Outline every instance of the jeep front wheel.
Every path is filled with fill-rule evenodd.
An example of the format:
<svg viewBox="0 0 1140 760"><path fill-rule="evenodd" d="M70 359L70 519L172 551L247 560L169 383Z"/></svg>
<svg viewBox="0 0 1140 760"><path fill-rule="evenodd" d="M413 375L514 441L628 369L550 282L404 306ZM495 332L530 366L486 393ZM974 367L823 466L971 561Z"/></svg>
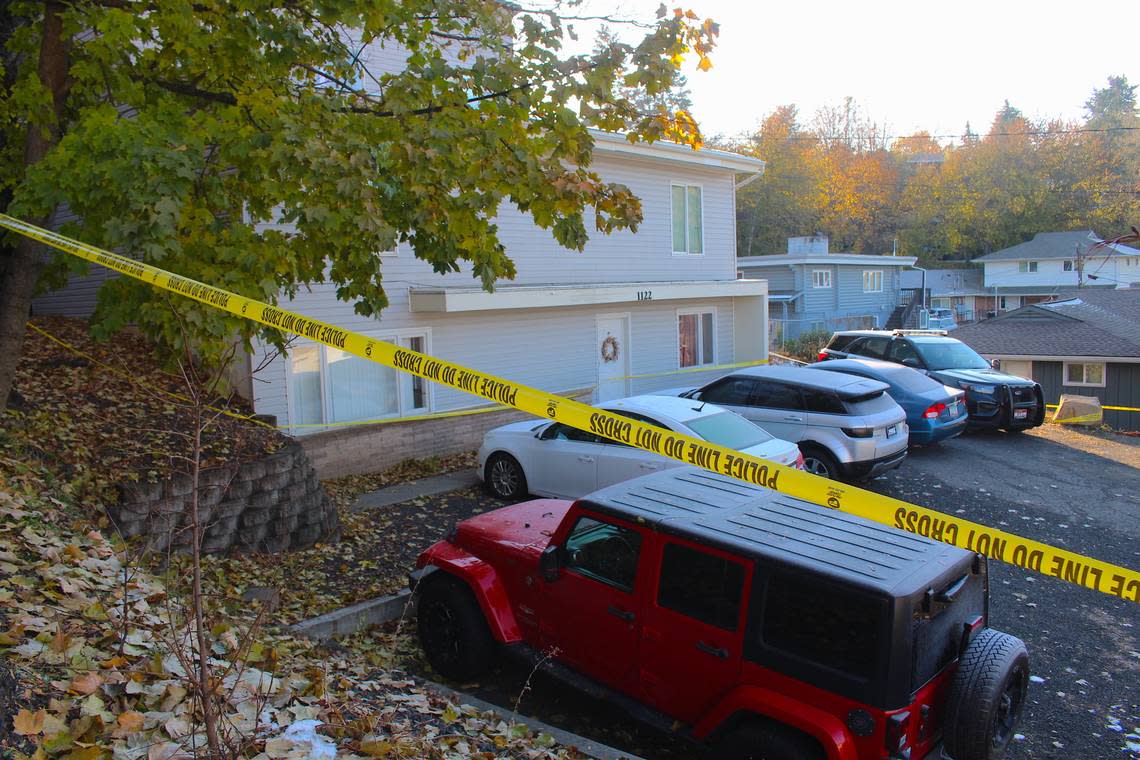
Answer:
<svg viewBox="0 0 1140 760"><path fill-rule="evenodd" d="M1012 739L1025 704L1029 678L1028 656L1024 643L1014 636L986 628L976 636L960 659L951 687L946 709L944 739L947 753L957 760L994 760L1001 757Z"/></svg>
<svg viewBox="0 0 1140 760"><path fill-rule="evenodd" d="M773 721L757 719L746 721L730 730L712 747L707 755L708 760L810 760L825 760L826 755L821 745L814 738L792 728Z"/></svg>
<svg viewBox="0 0 1140 760"><path fill-rule="evenodd" d="M449 679L461 681L474 678L488 670L494 660L495 644L483 613L469 588L460 581L449 578L440 578L427 584L420 590L417 623L419 639L424 652L433 669Z"/></svg>

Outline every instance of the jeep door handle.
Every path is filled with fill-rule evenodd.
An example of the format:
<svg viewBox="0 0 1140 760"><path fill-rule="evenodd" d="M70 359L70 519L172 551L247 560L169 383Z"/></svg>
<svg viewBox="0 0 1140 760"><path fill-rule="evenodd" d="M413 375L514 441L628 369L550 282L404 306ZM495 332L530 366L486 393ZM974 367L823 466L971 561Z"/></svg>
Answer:
<svg viewBox="0 0 1140 760"><path fill-rule="evenodd" d="M625 621L631 622L635 619L635 615L633 612L622 609L614 605L610 605L607 609L608 613Z"/></svg>
<svg viewBox="0 0 1140 760"><path fill-rule="evenodd" d="M725 649L717 647L704 641L698 641L696 644L696 648L701 651L719 658L720 659L727 660L729 655L728 651Z"/></svg>
<svg viewBox="0 0 1140 760"><path fill-rule="evenodd" d="M595 461L593 457L589 456L579 456L578 459L579 462L587 463L591 463Z"/></svg>
<svg viewBox="0 0 1140 760"><path fill-rule="evenodd" d="M788 415L782 418L786 421L797 422L802 422L803 418L798 415Z"/></svg>
<svg viewBox="0 0 1140 760"><path fill-rule="evenodd" d="M641 463L639 468L646 470L650 470L654 471L659 470L661 466L660 464L646 463Z"/></svg>

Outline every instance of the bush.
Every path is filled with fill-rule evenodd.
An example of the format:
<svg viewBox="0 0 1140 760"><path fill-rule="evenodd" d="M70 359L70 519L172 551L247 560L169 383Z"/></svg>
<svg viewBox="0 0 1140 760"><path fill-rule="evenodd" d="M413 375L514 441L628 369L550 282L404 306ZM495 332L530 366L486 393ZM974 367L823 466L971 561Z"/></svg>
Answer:
<svg viewBox="0 0 1140 760"><path fill-rule="evenodd" d="M818 360L818 354L827 344L831 336L831 332L820 330L803 333L795 339L785 343L778 353L808 363L812 363Z"/></svg>

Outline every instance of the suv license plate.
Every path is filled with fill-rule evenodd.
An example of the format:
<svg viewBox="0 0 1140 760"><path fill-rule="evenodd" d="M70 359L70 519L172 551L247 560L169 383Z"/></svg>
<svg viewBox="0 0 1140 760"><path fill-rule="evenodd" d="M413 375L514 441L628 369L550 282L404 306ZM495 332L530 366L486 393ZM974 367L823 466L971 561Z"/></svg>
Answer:
<svg viewBox="0 0 1140 760"><path fill-rule="evenodd" d="M886 437L889 438L893 437L897 434L898 430L897 425L893 425L886 428Z"/></svg>
<svg viewBox="0 0 1140 760"><path fill-rule="evenodd" d="M1028 409L1014 409L1014 419L1026 419L1028 414Z"/></svg>

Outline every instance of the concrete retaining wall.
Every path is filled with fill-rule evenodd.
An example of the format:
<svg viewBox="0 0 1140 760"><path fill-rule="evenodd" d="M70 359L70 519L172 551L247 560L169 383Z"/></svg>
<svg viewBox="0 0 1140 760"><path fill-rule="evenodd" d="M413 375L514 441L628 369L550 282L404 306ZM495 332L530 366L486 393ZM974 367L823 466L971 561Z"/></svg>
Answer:
<svg viewBox="0 0 1140 760"><path fill-rule="evenodd" d="M201 549L208 554L228 551L270 553L307 547L319 541L334 540L339 536L338 516L304 451L298 443L291 441L279 451L255 461L203 470L199 478L199 521L205 528ZM176 474L161 483L121 485L119 504L109 509L110 518L125 537L147 536L156 550L188 550L191 544L190 517L192 478L184 474Z"/></svg>
<svg viewBox="0 0 1140 760"><path fill-rule="evenodd" d="M485 431L507 423L525 419L539 420L531 415L513 410L425 420L411 420L382 424L350 426L297 438L322 480L352 475L380 472L406 459L454 454L479 448ZM588 403L591 391L584 390L569 397Z"/></svg>

